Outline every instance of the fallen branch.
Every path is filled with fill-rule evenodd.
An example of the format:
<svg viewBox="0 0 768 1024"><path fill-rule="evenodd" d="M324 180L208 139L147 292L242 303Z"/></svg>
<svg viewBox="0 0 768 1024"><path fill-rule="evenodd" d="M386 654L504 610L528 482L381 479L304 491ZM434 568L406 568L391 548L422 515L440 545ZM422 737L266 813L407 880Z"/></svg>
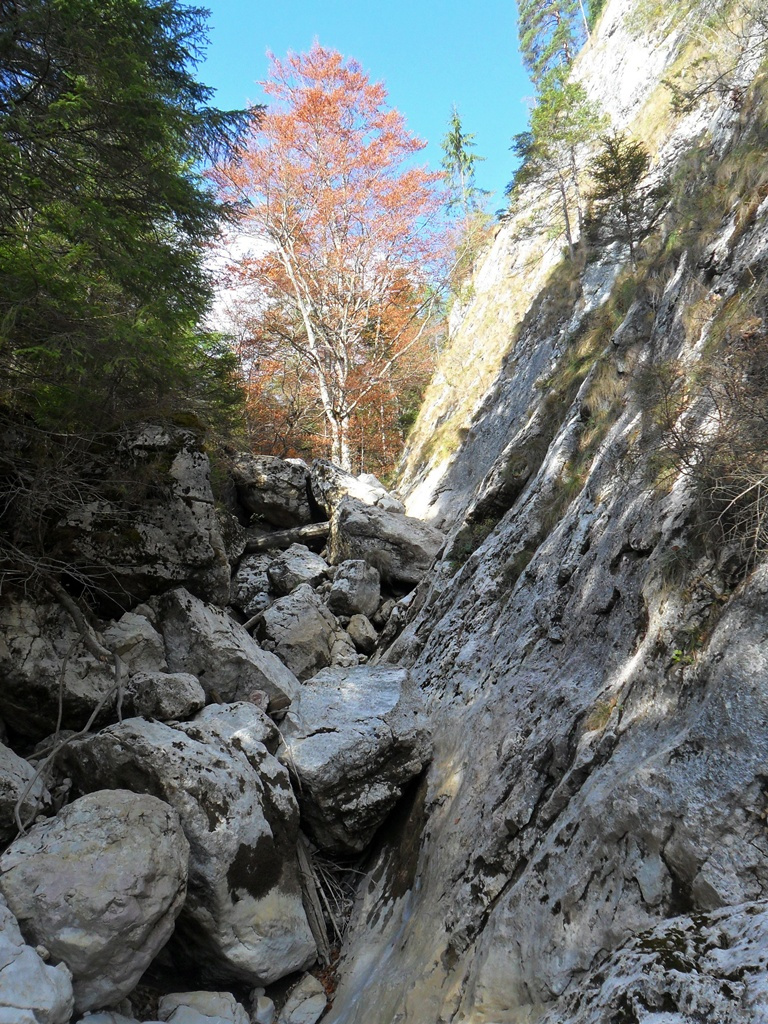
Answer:
<svg viewBox="0 0 768 1024"><path fill-rule="evenodd" d="M246 553L254 553L267 551L273 548L285 549L294 543L307 541L322 540L328 536L330 529L330 522L311 524L280 531L249 539L245 548Z"/></svg>

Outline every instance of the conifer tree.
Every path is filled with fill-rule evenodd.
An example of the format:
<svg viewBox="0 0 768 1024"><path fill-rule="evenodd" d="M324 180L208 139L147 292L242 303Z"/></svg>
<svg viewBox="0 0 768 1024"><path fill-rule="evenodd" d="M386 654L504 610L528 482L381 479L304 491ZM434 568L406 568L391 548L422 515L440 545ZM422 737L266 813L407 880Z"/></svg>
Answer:
<svg viewBox="0 0 768 1024"><path fill-rule="evenodd" d="M487 194L475 186L475 163L486 159L470 152L475 146L475 134L464 132L459 113L454 104L447 132L442 141L443 156L442 165L446 175L451 193L449 207L458 207L462 212L465 219L477 208L479 196Z"/></svg>
<svg viewBox="0 0 768 1024"><path fill-rule="evenodd" d="M535 85L539 87L548 75L555 70L568 68L583 44L588 32L580 0L518 0L518 33L523 63Z"/></svg>
<svg viewBox="0 0 768 1024"><path fill-rule="evenodd" d="M561 72L553 71L544 79L536 108L531 113L529 130L513 138L513 150L522 162L506 192L513 197L518 188L529 185L538 188L543 197L555 203L561 215L570 258L575 257L575 233L582 234L583 207L579 183L579 149L605 127L605 120L596 104L588 99L582 84L567 80ZM576 226L572 221L575 212Z"/></svg>
<svg viewBox="0 0 768 1024"><path fill-rule="evenodd" d="M651 185L648 180L650 157L642 143L631 139L625 132L616 131L601 136L602 150L589 167L594 184L589 197L593 204L591 216L593 233L607 235L607 239L620 241L628 246L632 265L636 268L638 243L651 227L663 210L666 193L664 187Z"/></svg>

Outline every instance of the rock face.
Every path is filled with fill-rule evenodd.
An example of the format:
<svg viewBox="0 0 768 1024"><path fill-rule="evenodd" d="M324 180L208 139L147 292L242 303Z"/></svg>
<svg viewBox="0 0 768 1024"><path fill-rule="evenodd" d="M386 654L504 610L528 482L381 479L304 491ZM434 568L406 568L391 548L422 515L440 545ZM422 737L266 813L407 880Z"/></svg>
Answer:
<svg viewBox="0 0 768 1024"><path fill-rule="evenodd" d="M620 248L604 249L583 270L565 262L556 270L543 242L519 241L520 222L502 226L474 285L475 294L443 365L457 383L429 399L406 471L410 502L449 529L446 554L415 593L400 637L382 657L410 668L424 696L434 731L434 755L423 784L386 834L363 883L328 1024L418 1024L447 1020L457 1024L687 1024L700 1020L747 1024L766 1018L768 979L764 945L768 851L764 754L768 746L768 585L764 545L756 558L737 551L740 533L710 534L713 512L701 499L701 481L670 457L664 486L654 474L682 428L716 432L723 425L695 378L730 366L733 333L723 334L750 272L762 280L768 249L768 203L762 202L736 239L728 213L679 190L685 167L736 173L746 146L761 151L754 135L747 144L742 126L765 107L701 97L700 107L661 128L643 97L659 98L664 61L679 55L689 23L672 18L644 32L638 4L609 0L577 71L589 94L620 115L618 126L654 122L666 136L655 167L678 187L672 219L684 205L703 237L698 251L678 249L649 294L658 254L674 239L662 227L634 272ZM641 381L657 379L679 366L688 409L674 408L668 429L650 423L660 408L642 390ZM487 361L483 388L460 396L467 363L473 380L480 359ZM745 57L731 84L747 91L755 71ZM431 454L450 447L452 429L455 451L441 466Z"/></svg>
<svg viewBox="0 0 768 1024"><path fill-rule="evenodd" d="M155 797L114 791L93 793L64 808L56 818L34 826L28 835L17 839L0 859L0 889L29 941L45 945L57 961L62 961L72 973L76 1008L81 1011L116 1002L133 989L151 960L169 937L185 897L189 848L174 810Z"/></svg>
<svg viewBox="0 0 768 1024"><path fill-rule="evenodd" d="M155 479L164 472L165 484L143 499L127 522L124 509L107 500L90 502L60 524L64 554L79 568L101 567L99 575L100 586L126 607L151 595L164 586L182 585L217 602L226 603L230 574L227 541L213 499L208 458L200 448L199 438L191 431L148 424L125 436L115 457L129 479L136 478L135 490L140 491L142 475L150 466Z"/></svg>
<svg viewBox="0 0 768 1024"><path fill-rule="evenodd" d="M0 895L0 1019L11 1024L69 1024L74 1007L71 973L63 963L55 966L46 965L35 950L25 943L16 920L3 897Z"/></svg>
<svg viewBox="0 0 768 1024"><path fill-rule="evenodd" d="M424 576L444 542L443 534L419 520L366 505L354 498L345 497L339 504L333 514L329 547L331 560L335 565L348 560L362 559L379 570L382 579L395 584L414 586Z"/></svg>
<svg viewBox="0 0 768 1024"><path fill-rule="evenodd" d="M362 851L401 794L405 784L421 772L431 757L431 744L422 703L406 669L362 666L351 669L325 669L304 686L281 728L285 744L280 758L299 779L299 799L303 820L322 849L345 853Z"/></svg>
<svg viewBox="0 0 768 1024"><path fill-rule="evenodd" d="M290 669L273 654L260 648L251 636L222 611L193 597L182 588L164 595L160 602L160 619L169 668L173 671L194 674L209 697L215 700L235 701L247 698L253 690L264 690L270 697L282 700L293 693L297 685L296 678Z"/></svg>
<svg viewBox="0 0 768 1024"><path fill-rule="evenodd" d="M194 967L205 980L265 984L308 965L315 959L315 947L302 906L296 865L297 809L286 772L267 751L277 741L273 724L252 704L210 705L192 722L174 727L133 718L68 747L64 755L67 768L82 789L95 786L128 787L159 796L177 810L190 845L189 892L171 949L173 956Z"/></svg>
<svg viewBox="0 0 768 1024"><path fill-rule="evenodd" d="M234 477L239 501L248 512L279 528L287 528L311 523L312 517L309 502L309 468L300 460L286 460L275 457L243 455L239 458L234 469Z"/></svg>

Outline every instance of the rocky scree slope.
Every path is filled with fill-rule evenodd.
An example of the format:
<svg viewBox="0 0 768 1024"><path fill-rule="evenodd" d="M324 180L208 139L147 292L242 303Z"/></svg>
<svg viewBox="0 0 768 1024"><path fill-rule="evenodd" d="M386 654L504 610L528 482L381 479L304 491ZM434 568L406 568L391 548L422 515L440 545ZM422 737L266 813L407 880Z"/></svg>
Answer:
<svg viewBox="0 0 768 1024"><path fill-rule="evenodd" d="M766 762L768 744L768 582L759 510L766 443L759 426L768 402L764 371L768 229L765 45L736 48L727 76L675 112L661 77L672 75L711 41L701 36L702 8L688 4L689 16L653 22L651 7L609 1L577 72L615 117L654 143L654 172L669 182L668 212L644 244L636 270L620 246L594 250L578 266L548 254L524 273L542 239L517 241L515 220L503 225L475 282L475 292L433 388L403 469L406 504L450 530L442 558L416 591L406 627L382 661L408 667L424 692L433 731L434 759L397 832L383 841L362 888L329 1021L335 1024L533 1024L682 1024L768 1021ZM457 376L462 361L474 377Z"/></svg>
<svg viewBox="0 0 768 1024"><path fill-rule="evenodd" d="M233 467L229 510L214 504L207 457L192 430L147 424L116 439L121 476L129 493L149 481L144 500L131 509L109 479L50 526L51 547L67 546L71 568L57 580L40 568L48 589L7 587L0 601L0 825L4 851L0 857L0 1019L19 1024L135 1024L139 1020L197 1024L313 1024L327 1009L330 967L351 899L356 867L407 788L421 775L431 755L431 736L421 696L407 669L370 663L381 637L397 635L415 584L443 544L442 533L405 515L400 503L372 477L351 477L330 464L243 455ZM87 595L96 595L104 619L96 620Z"/></svg>

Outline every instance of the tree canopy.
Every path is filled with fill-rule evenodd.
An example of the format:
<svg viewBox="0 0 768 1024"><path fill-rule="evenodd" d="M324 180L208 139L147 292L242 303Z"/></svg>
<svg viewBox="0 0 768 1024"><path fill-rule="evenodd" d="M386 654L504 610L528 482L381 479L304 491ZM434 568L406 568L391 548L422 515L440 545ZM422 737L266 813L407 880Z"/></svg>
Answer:
<svg viewBox="0 0 768 1024"><path fill-rule="evenodd" d="M210 298L210 285L204 269L204 246L215 234L223 209L201 178L200 163L229 146L242 126L242 115L209 107L210 92L192 74L205 42L205 10L168 0L0 0L0 362L2 403L64 428L114 424L138 409L156 409L161 400L231 401L231 365L196 328Z"/></svg>
<svg viewBox="0 0 768 1024"><path fill-rule="evenodd" d="M353 464L350 437L352 420L386 399L391 378L416 349L437 306L437 294L431 284L442 253L440 176L412 164L424 144L407 132L402 114L387 106L384 85L371 82L359 64L315 43L309 52L271 59L270 77L261 85L270 100L264 115L254 123L239 158L220 163L213 174L223 197L245 206L242 229L268 243L262 253L239 263L240 278L254 285L249 318L252 360L276 359L296 377L309 368L311 384L332 440L332 459L347 469Z"/></svg>

